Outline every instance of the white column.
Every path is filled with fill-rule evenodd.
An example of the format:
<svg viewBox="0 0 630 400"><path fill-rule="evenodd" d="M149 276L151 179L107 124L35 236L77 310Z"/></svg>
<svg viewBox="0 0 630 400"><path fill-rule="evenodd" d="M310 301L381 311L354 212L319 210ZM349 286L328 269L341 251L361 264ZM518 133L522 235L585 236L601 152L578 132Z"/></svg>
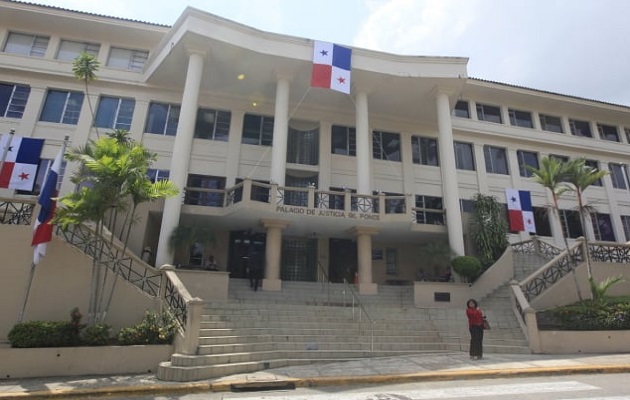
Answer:
<svg viewBox="0 0 630 400"><path fill-rule="evenodd" d="M331 140L332 124L328 121L320 121L319 136L320 140L319 147L319 177L318 188L322 190L329 190L331 183L331 167L332 163L331 146Z"/></svg>
<svg viewBox="0 0 630 400"><path fill-rule="evenodd" d="M149 98L137 98L135 102L135 106L132 121L130 128L130 135L132 139L138 142L141 142L144 131L144 122L146 118L148 111L150 100Z"/></svg>
<svg viewBox="0 0 630 400"><path fill-rule="evenodd" d="M170 197L165 200L156 259L156 267L165 264L173 263L173 253L169 247L169 241L172 231L179 223L184 188L186 184L193 139L201 80L203 71L205 53L194 51L190 51L185 85L182 100L179 120L172 155L170 167L170 179L181 191L181 196Z"/></svg>
<svg viewBox="0 0 630 400"><path fill-rule="evenodd" d="M372 264L372 235L378 233L378 229L370 227L362 227L358 226L353 228L353 232L357 238L357 258L358 264L359 292L362 294L377 294L377 285L373 283Z"/></svg>
<svg viewBox="0 0 630 400"><path fill-rule="evenodd" d="M287 139L288 135L289 101L289 95L290 83L289 78L282 76L277 76L277 83L274 118L273 141L272 151L271 170L270 181L276 183L280 186L284 186L285 182L286 168Z"/></svg>
<svg viewBox="0 0 630 400"><path fill-rule="evenodd" d="M280 280L281 270L282 229L283 230L290 224L286 221L280 220L262 219L261 223L267 232L266 237L265 264L264 278L262 284L263 291L281 291L281 278Z"/></svg>
<svg viewBox="0 0 630 400"><path fill-rule="evenodd" d="M363 91L357 91L355 100L356 124L356 151L357 173L357 194L372 195L371 159L370 145L371 135L369 130L368 103L367 93Z"/></svg>
<svg viewBox="0 0 630 400"><path fill-rule="evenodd" d="M437 106L438 128L439 132L438 139L438 144L441 162L441 170L443 194L443 200L446 210L447 227L450 248L458 255L465 255L465 250L463 236L462 218L460 211L457 175L450 110L449 98L446 93L438 92L436 98Z"/></svg>
<svg viewBox="0 0 630 400"><path fill-rule="evenodd" d="M230 129L228 140L228 152L226 162L226 187L231 187L235 185L237 176L239 170L241 146L243 121L244 119L244 112L240 110L232 110Z"/></svg>
<svg viewBox="0 0 630 400"><path fill-rule="evenodd" d="M489 195L488 174L486 171L485 161L484 146L483 144L475 143L473 146L473 150L476 163L476 170L478 186L478 191L483 194Z"/></svg>

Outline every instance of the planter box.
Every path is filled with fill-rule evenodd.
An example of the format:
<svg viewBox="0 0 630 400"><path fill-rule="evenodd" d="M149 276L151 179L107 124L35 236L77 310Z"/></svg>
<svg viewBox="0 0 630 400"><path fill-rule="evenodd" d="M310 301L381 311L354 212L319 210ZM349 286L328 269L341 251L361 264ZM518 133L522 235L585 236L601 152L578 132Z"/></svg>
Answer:
<svg viewBox="0 0 630 400"><path fill-rule="evenodd" d="M548 331L542 330L538 331L541 347L541 352L547 354L568 354L591 353L618 353L627 351L630 340L630 330L590 331Z"/></svg>
<svg viewBox="0 0 630 400"><path fill-rule="evenodd" d="M105 346L83 347L41 348L28 348L24 349L10 348L0 348L0 379L30 378L56 376L103 375L150 373L155 373L160 362L168 361L173 351L173 345L137 345L133 346Z"/></svg>

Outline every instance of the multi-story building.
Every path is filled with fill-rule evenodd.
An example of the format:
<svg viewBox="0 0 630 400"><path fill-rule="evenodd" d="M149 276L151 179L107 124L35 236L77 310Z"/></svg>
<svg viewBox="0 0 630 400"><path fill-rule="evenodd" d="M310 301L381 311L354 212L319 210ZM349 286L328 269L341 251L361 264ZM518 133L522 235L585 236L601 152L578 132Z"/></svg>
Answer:
<svg viewBox="0 0 630 400"><path fill-rule="evenodd" d="M541 211L536 213L537 234L561 242L562 231L572 238L585 235L598 240L624 242L630 237L630 201L626 165L630 151L630 107L467 77L467 58L406 56L352 48L352 86L350 95L310 86L313 40L261 31L188 7L172 27L4 0L0 2L0 132L15 130L17 135L46 138L39 180L67 134L73 147L83 145L99 131L126 129L159 157L149 179L170 178L182 191L182 195L146 208L142 222L135 229L130 246L139 256L146 247L154 252L154 263L201 264L212 252L220 267L235 277L244 277L247 261L264 264L264 290L280 290L282 280L316 280L326 274L332 280L352 279L356 271L362 293L375 293L378 285L413 280L422 260L423 244L446 242L456 254L473 253L468 217L475 193L493 195L505 203L505 187L531 191L535 210L542 210L551 200L544 188L532 181L527 166L538 167L541 157L586 158L589 165L611 172L586 192L587 200L597 208L589 231L582 233L572 197L564 197L560 202L561 225ZM217 240L213 248L198 248L176 259L167 241L176 226L196 223L213 227ZM101 64L97 79L86 88L72 74L72 60L82 51L93 54ZM74 190L69 179L62 179L61 194ZM525 233L513 233L511 240L525 239ZM64 176L68 177L77 166L69 164Z"/></svg>

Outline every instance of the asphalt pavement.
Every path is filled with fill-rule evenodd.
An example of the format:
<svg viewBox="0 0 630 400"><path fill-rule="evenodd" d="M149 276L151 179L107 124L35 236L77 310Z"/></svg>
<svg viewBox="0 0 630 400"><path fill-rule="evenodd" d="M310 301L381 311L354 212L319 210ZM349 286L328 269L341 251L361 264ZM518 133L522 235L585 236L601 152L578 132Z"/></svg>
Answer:
<svg viewBox="0 0 630 400"><path fill-rule="evenodd" d="M50 377L31 379L0 379L0 399L45 398L57 398L75 396L89 396L113 394L118 396L131 395L190 393L209 391L215 392L284 389L296 387L316 387L354 385L362 386L367 385L428 381L502 378L511 377L597 373L630 373L630 353L618 354L538 355L506 354L486 354L482 360L471 360L466 352L431 353L394 357L374 358L323 364L312 364L271 369L250 373L227 376L215 379L185 383L160 381L152 374L115 376Z"/></svg>

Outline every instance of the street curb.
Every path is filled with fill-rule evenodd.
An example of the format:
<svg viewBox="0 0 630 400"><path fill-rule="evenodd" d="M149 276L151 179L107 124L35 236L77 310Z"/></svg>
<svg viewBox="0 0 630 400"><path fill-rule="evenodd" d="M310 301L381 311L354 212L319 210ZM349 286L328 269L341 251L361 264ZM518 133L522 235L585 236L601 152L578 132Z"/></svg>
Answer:
<svg viewBox="0 0 630 400"><path fill-rule="evenodd" d="M95 388L69 389L57 389L26 392L0 393L0 399L21 399L26 398L33 399L64 398L95 395L137 395L153 393L165 394L170 393L229 392L236 386L242 389L250 387L252 391L257 387L264 387L266 383L272 383L276 386L280 383L292 384L299 388L334 386L389 384L417 382L500 378L601 373L625 373L630 372L630 363L619 365L590 365L566 367L539 367L512 369L501 369L424 372L406 374L324 377L298 378L289 378L265 381L248 381L243 379L219 382L171 383L134 386L111 386Z"/></svg>

